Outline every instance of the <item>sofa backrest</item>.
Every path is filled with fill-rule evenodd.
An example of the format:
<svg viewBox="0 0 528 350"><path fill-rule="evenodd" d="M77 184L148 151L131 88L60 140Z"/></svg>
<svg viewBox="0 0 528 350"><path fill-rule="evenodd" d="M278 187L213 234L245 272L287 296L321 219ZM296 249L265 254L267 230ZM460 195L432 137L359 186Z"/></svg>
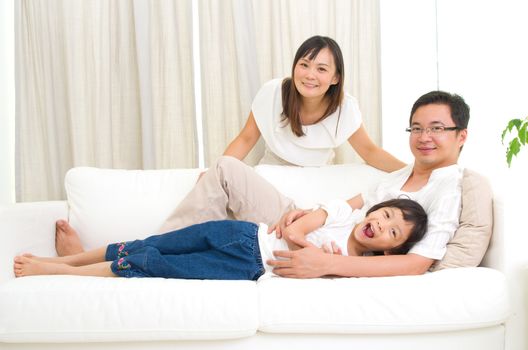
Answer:
<svg viewBox="0 0 528 350"><path fill-rule="evenodd" d="M122 241L149 236L159 228L165 219L192 188L201 170L197 169L151 170L122 170L79 167L72 169L66 174L65 183L69 206L69 222L80 234L83 245L89 249L96 248L111 242ZM335 198L346 199L375 184L383 177L383 172L364 164L348 164L312 168L260 165L254 169L283 193L294 199L298 206L308 208L320 201Z"/></svg>

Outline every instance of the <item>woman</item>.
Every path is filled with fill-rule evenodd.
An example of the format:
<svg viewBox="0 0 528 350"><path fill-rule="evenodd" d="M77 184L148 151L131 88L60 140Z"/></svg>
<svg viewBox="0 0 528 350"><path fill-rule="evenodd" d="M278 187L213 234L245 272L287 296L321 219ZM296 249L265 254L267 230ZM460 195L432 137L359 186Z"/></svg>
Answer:
<svg viewBox="0 0 528 350"><path fill-rule="evenodd" d="M265 84L256 95L247 121L240 133L225 150L224 154L243 160L262 135L266 143L266 153L259 163L272 164L289 164L303 166L320 166L333 163L334 149L348 140L357 153L370 165L385 171L392 171L402 168L405 164L374 144L368 135L362 121L357 101L354 97L344 93L344 67L342 53L337 43L329 37L315 36L306 40L298 49L293 62L291 78L273 80Z"/></svg>

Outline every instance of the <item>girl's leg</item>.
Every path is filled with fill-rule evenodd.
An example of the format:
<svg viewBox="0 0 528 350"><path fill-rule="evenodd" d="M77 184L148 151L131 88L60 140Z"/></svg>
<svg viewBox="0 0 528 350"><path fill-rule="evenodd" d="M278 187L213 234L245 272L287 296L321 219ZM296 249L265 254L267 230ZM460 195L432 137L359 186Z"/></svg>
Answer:
<svg viewBox="0 0 528 350"><path fill-rule="evenodd" d="M81 266L73 266L62 263L58 263L41 261L24 256L17 256L14 260L14 268L15 276L18 277L34 275L71 275L90 276L111 277L115 277L116 275L112 273L110 266L112 262L101 262L93 264Z"/></svg>
<svg viewBox="0 0 528 350"><path fill-rule="evenodd" d="M127 255L123 255L112 263L112 271L117 275L125 277L137 277L144 276L168 278L250 280L258 278L263 272L263 268L260 258L257 235L258 226L251 223L235 221L216 221L191 226L187 229L180 230L161 236L155 236L157 247L151 246L137 247ZM124 250L120 251L125 254L130 252ZM173 247L168 254L168 247Z"/></svg>
<svg viewBox="0 0 528 350"><path fill-rule="evenodd" d="M258 225L241 221L225 220L219 221L211 221L193 225L182 229L162 234L149 237L143 240L138 240L110 245L106 254L106 260L116 260L120 258L135 254L147 247L151 247L157 249L163 255L172 255L185 254L208 250L212 248L223 246L235 240L239 239L245 230L249 229L253 232Z"/></svg>
<svg viewBox="0 0 528 350"><path fill-rule="evenodd" d="M79 266L93 264L105 261L105 254L108 247L102 247L90 251L82 252L77 254L59 257L39 257L28 254L24 254L25 257L28 257L38 261L45 262L53 263L66 264L73 266Z"/></svg>

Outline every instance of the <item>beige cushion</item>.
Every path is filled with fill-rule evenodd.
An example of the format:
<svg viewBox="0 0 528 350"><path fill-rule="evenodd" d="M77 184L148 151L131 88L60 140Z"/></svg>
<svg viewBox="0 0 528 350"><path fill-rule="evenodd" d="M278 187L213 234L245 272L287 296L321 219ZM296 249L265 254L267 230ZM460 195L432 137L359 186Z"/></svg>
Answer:
<svg viewBox="0 0 528 350"><path fill-rule="evenodd" d="M462 210L460 218L460 225L451 241L447 244L447 251L443 259L435 264L432 268L432 271L453 267L471 267L478 266L482 260L491 239L493 221L492 200L492 192L491 187L486 178L472 170L465 169L462 184Z"/></svg>

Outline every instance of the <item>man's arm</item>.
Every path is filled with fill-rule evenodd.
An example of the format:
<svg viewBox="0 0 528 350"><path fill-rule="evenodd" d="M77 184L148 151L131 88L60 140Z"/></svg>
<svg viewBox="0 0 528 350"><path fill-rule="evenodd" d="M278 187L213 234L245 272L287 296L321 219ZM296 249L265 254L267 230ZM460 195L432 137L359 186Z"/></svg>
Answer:
<svg viewBox="0 0 528 350"><path fill-rule="evenodd" d="M375 256L346 256L327 254L316 248L307 245L300 241L294 239L294 243L303 247L303 249L292 251L280 251L274 252L276 257L286 258L288 260L270 260L266 263L274 267L274 273L280 276L295 278L314 278L329 275L334 275L344 277L371 277L405 275L417 275L425 273L435 260L415 254Z"/></svg>

